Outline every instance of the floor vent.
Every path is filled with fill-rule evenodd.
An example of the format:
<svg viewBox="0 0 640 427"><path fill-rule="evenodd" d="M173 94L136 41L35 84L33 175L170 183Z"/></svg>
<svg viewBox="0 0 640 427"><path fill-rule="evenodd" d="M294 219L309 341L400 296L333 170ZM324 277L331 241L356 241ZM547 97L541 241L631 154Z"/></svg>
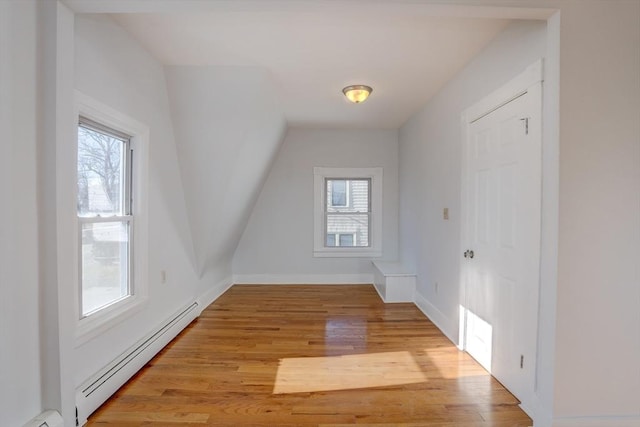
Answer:
<svg viewBox="0 0 640 427"><path fill-rule="evenodd" d="M93 412L124 384L131 377L137 372L181 331L199 315L198 303L195 302L177 313L151 333L139 341L76 389L77 418L80 425L84 425L89 415Z"/></svg>

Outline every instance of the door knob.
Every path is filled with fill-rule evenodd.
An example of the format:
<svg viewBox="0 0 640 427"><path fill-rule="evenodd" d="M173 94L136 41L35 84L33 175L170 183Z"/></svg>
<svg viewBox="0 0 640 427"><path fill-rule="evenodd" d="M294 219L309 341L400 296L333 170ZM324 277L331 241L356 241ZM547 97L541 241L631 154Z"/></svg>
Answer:
<svg viewBox="0 0 640 427"><path fill-rule="evenodd" d="M470 259L474 258L474 252L473 250L469 250L469 255L468 253Z"/></svg>

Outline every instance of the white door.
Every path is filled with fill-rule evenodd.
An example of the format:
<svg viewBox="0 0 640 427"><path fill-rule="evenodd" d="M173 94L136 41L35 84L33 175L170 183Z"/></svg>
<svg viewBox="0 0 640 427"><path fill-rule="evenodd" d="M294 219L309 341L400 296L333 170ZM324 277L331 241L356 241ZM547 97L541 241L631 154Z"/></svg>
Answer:
<svg viewBox="0 0 640 427"><path fill-rule="evenodd" d="M534 391L537 332L541 215L541 83L537 83L515 98L499 107L490 109L467 124L466 167L465 181L466 197L464 204L466 223L463 233L463 276L466 281L464 308L465 349L520 400L528 399Z"/></svg>

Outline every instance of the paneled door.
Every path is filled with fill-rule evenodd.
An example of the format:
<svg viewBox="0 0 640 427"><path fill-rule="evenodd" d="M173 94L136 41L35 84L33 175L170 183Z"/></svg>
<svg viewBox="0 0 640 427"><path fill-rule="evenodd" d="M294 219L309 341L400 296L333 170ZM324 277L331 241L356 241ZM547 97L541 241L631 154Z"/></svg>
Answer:
<svg viewBox="0 0 640 427"><path fill-rule="evenodd" d="M466 284L462 306L465 350L475 358L519 399L528 401L535 391L535 367L537 340L541 214L541 81L483 112L477 113L466 124L465 170L463 207L466 221L463 230L462 273Z"/></svg>

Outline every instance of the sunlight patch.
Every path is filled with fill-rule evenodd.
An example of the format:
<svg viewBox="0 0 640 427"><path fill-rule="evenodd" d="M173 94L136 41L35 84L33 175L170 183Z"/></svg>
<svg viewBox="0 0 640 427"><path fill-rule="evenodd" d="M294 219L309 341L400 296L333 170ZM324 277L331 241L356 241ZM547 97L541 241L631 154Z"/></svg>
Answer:
<svg viewBox="0 0 640 427"><path fill-rule="evenodd" d="M281 359L277 373L273 393L277 394L356 389L411 384L425 382L427 377L408 351L321 357L289 358Z"/></svg>

